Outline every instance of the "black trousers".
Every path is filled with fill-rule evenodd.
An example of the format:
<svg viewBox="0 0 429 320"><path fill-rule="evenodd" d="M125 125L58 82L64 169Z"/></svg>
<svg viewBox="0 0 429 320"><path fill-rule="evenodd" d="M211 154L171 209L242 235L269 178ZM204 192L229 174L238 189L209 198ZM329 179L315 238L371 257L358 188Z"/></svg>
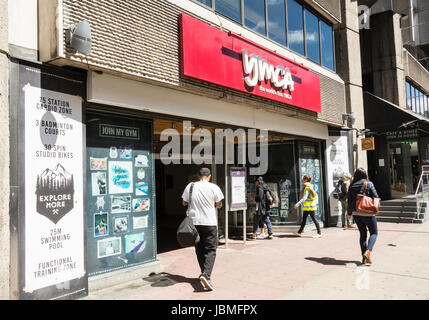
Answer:
<svg viewBox="0 0 429 320"><path fill-rule="evenodd" d="M303 211L303 217L301 226L298 232L298 233L302 233L303 230L306 224L307 218L310 214L310 216L314 223L316 227L318 235L319 234L321 234L320 226L316 218L315 217L315 212L313 211Z"/></svg>
<svg viewBox="0 0 429 320"><path fill-rule="evenodd" d="M218 243L217 226L209 226L195 225L196 228L200 235L200 239L199 243L195 245L196 253L199 265L201 270L201 274L205 275L209 280L214 266L216 256L216 252Z"/></svg>

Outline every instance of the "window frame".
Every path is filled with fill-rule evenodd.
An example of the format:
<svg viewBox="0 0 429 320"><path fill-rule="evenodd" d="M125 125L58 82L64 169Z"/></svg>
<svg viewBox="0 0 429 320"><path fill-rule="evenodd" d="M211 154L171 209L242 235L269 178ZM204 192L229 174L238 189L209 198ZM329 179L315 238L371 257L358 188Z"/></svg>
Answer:
<svg viewBox="0 0 429 320"><path fill-rule="evenodd" d="M306 58L315 63L322 66L321 45L320 23L320 18L317 12L310 7L305 6L307 5L303 5L304 26L304 40L305 54ZM306 35L307 31L306 18L306 11L307 11L311 14L316 17L317 21L317 26L319 42L319 58L320 62L318 62L308 57L307 46L307 42Z"/></svg>
<svg viewBox="0 0 429 320"><path fill-rule="evenodd" d="M406 81L406 102L407 108L408 110L412 110L412 102L411 91L411 87L412 87L409 81Z"/></svg>
<svg viewBox="0 0 429 320"><path fill-rule="evenodd" d="M267 0L264 0L265 10L265 35L262 34L246 26L245 27L244 14L244 0L240 0L240 13L241 21L238 22L216 10L216 0L211 0L211 7L197 0L190 0L193 2L222 16L223 17L253 33L264 38L274 44L286 49L303 58L321 67L330 72L337 73L337 64L335 50L336 46L334 25L303 0L294 0L302 6L303 32L304 55L291 49L289 45L288 26L288 10L287 5L289 0L283 0L285 11L285 27L286 43L285 45L270 38L268 34L268 7ZM318 20L319 50L320 62L316 62L307 56L306 32L305 9L311 12ZM333 69L330 68L323 65L322 50L322 45L321 28L320 21L324 22L332 28L332 43Z"/></svg>
<svg viewBox="0 0 429 320"><path fill-rule="evenodd" d="M423 97L423 102L424 106L423 111L423 116L425 116L426 118L426 114L428 110L428 96L424 94Z"/></svg>
<svg viewBox="0 0 429 320"><path fill-rule="evenodd" d="M327 20L322 17L319 17L320 31L321 29L321 24L322 22L329 26L332 30L331 29L332 40L332 44L333 66L333 70L323 65L323 54L322 45L321 46L321 65L325 68L334 72L336 72L336 64L335 45L335 34L333 25L328 22ZM320 35L320 43L322 44L322 38Z"/></svg>
<svg viewBox="0 0 429 320"><path fill-rule="evenodd" d="M285 17L284 22L285 42L285 44L282 44L270 38L269 33L269 29L268 10L268 1L265 1L266 15L266 34L268 39L273 42L283 47L289 48L288 47L288 38L287 29L288 31L287 25L288 21L287 14L287 0L283 0L284 9L284 13L283 11Z"/></svg>
<svg viewBox="0 0 429 320"><path fill-rule="evenodd" d="M262 34L251 28L245 25L245 21L246 17L245 16L245 10L244 1L246 0L240 0L240 1L242 8L241 10L242 14L243 27L244 27L249 30L251 30L257 34L268 38L268 21L267 4L267 0L263 0L264 2L264 17L265 21L264 22L264 26L265 34ZM251 0L254 1L256 0Z"/></svg>

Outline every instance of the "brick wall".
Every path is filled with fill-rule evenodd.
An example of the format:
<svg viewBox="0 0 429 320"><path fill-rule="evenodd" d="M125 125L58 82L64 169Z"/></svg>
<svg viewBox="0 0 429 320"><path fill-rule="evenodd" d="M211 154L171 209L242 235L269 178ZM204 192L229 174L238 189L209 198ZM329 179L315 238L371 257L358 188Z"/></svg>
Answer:
<svg viewBox="0 0 429 320"><path fill-rule="evenodd" d="M179 35L178 17L181 12L194 15L165 0L131 0L125 1L103 0L63 0L64 28L85 18L90 23L92 35L92 52L86 58L79 54L73 53L70 49L66 49L66 58L76 62L83 62L91 67L139 80L150 81L155 81L163 85L227 100L235 103L250 104L269 109L274 111L312 120L321 120L341 124L341 119L337 116L345 110L344 85L321 75L322 104L322 113L318 114L278 103L193 80L180 78L179 51Z"/></svg>

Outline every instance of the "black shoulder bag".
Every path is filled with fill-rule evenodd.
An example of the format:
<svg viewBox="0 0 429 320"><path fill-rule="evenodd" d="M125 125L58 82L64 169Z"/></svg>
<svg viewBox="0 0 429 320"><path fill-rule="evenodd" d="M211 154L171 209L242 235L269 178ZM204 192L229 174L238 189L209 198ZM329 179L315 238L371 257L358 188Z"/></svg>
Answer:
<svg viewBox="0 0 429 320"><path fill-rule="evenodd" d="M200 237L198 231L194 225L192 220L189 216L189 212L192 198L192 194L194 183L192 183L190 189L188 207L186 212L186 216L179 226L177 230L177 239L179 243L182 247L188 247L196 245L200 241Z"/></svg>

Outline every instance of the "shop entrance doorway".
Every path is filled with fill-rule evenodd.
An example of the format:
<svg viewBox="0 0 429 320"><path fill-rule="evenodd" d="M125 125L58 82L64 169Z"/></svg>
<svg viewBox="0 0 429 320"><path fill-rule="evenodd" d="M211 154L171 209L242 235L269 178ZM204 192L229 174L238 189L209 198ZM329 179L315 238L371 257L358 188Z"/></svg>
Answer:
<svg viewBox="0 0 429 320"><path fill-rule="evenodd" d="M178 163L166 163L165 159L161 159L161 154L163 146L170 141L161 141L161 134L164 130L173 129L177 131L180 135L181 146L183 146L183 122L167 120L154 119L154 142L155 164L156 196L156 213L157 235L157 252L160 253L179 249L181 248L176 237L176 232L179 225L186 215L187 207L182 206L182 194L186 187L189 183L198 181L198 173L201 167L205 167L210 168L212 175L211 182L216 183L225 195L224 185L225 181L224 176L224 166L215 164L214 157L211 164L184 164L184 159L190 156L181 152L177 157ZM224 208L217 210L218 216L218 230L220 237L223 235L224 215ZM208 130L214 134L214 128L193 123L190 132L201 129ZM192 149L198 142L192 141Z"/></svg>
<svg viewBox="0 0 429 320"><path fill-rule="evenodd" d="M182 204L182 193L189 182L198 180L196 173L199 167L195 165L184 165L176 164L164 165L159 158L155 162L156 190L157 197L156 201L157 211L157 238L158 253L179 249L180 247L176 238L176 230L186 214L186 208Z"/></svg>
<svg viewBox="0 0 429 320"><path fill-rule="evenodd" d="M417 186L419 175L418 143L415 139L414 141L407 141L393 142L389 143L389 153L390 175L392 190L392 198L399 198L414 194Z"/></svg>

